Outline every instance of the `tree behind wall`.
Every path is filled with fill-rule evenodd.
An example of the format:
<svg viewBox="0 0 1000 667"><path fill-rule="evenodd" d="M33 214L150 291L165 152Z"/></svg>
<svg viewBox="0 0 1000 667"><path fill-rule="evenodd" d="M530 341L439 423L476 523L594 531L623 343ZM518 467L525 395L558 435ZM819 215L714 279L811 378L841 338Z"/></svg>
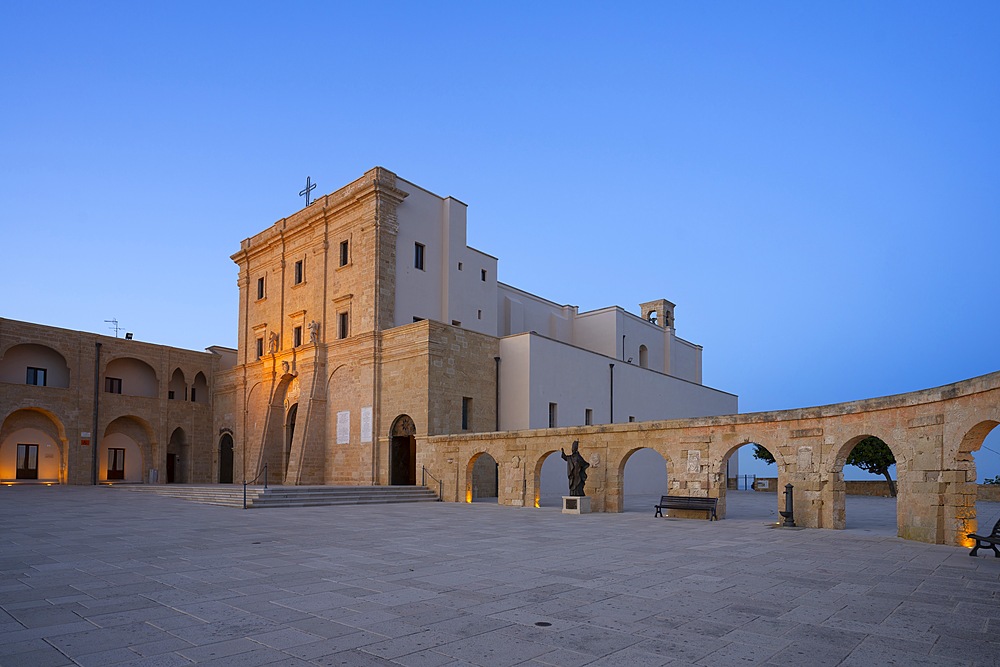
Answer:
<svg viewBox="0 0 1000 667"><path fill-rule="evenodd" d="M891 497L896 497L897 493L895 482L891 477L889 470L896 462L895 458L887 444L876 436L869 436L858 443L852 450L847 459L846 463L857 467L870 473L884 476L888 483ZM765 461L770 464L775 462L773 455L765 448L760 445L755 444L754 458Z"/></svg>

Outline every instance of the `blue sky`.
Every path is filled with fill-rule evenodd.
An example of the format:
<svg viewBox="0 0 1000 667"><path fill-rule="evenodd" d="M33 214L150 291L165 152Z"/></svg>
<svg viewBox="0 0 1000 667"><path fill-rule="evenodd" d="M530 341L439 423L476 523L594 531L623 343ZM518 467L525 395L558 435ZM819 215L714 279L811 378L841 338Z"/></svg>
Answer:
<svg viewBox="0 0 1000 667"><path fill-rule="evenodd" d="M5 2L0 23L0 151L0 223L5 241L0 316L107 334L105 320L115 317L139 339L197 349L236 343L236 266L228 259L242 240L302 206L297 194L308 175L328 193L379 164L431 190L469 203L469 244L500 258L500 280L582 310L618 304L636 312L641 301L664 297L676 302L678 335L703 345L705 383L740 395L741 412L809 406L921 389L1000 370L997 255L1000 213L1000 7L995 3L474 3L85 3ZM980 474L1000 475L1000 454L977 452ZM1000 452L1000 435L995 431L985 445Z"/></svg>

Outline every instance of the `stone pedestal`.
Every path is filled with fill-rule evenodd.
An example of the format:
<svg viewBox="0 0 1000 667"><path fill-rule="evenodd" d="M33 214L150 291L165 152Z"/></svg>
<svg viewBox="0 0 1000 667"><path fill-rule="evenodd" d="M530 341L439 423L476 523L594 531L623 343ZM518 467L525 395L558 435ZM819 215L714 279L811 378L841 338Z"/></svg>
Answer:
<svg viewBox="0 0 1000 667"><path fill-rule="evenodd" d="M562 496L563 502L562 513L573 514L583 514L591 512L591 501L590 497L584 496Z"/></svg>

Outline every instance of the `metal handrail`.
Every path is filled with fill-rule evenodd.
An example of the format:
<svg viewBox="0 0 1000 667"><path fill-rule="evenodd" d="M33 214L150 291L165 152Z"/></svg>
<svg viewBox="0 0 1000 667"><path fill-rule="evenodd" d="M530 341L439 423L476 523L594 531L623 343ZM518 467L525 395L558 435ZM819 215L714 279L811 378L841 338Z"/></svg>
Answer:
<svg viewBox="0 0 1000 667"><path fill-rule="evenodd" d="M268 489L267 480L268 465L266 462L261 470L254 479L249 481L245 480L243 482L243 509L248 509L247 500L247 486L250 484L254 484L263 474L264 478L264 489Z"/></svg>
<svg viewBox="0 0 1000 667"><path fill-rule="evenodd" d="M435 481L438 482L439 488L437 501L443 501L443 483L431 473L427 471L426 467L421 466L422 470L422 476L421 485L426 487L426 477L429 476Z"/></svg>

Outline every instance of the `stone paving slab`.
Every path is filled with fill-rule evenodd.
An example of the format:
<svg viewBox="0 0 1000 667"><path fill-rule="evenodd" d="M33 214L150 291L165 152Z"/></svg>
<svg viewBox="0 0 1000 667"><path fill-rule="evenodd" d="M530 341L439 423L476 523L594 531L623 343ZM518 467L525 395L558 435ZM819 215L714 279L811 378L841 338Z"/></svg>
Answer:
<svg viewBox="0 0 1000 667"><path fill-rule="evenodd" d="M716 522L652 517L653 498L628 498L622 514L562 515L557 508L513 509L482 502L319 507L248 511L89 487L0 488L0 665L173 667L192 664L222 666L396 665L442 667L651 665L906 665L967 666L1000 664L1000 558L968 556L968 549L904 541L894 536L895 504L891 499L848 498L848 530L774 530L774 495L730 492L729 518ZM983 521L1000 513L1000 504L980 506Z"/></svg>

